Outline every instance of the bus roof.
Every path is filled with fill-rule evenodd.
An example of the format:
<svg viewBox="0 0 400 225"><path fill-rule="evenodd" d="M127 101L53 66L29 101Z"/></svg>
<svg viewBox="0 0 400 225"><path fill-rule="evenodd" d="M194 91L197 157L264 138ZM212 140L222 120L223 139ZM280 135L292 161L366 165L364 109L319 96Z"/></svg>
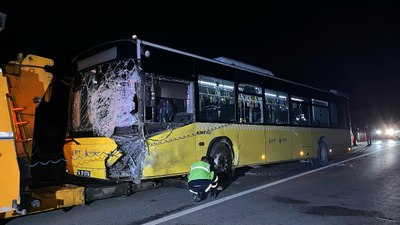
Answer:
<svg viewBox="0 0 400 225"><path fill-rule="evenodd" d="M220 57L212 59L183 51L139 39L121 39L97 45L83 52L77 56L72 60L74 64L75 63L79 64L79 62L85 60L85 56L91 57L87 55L93 50L94 51L104 48L105 46L109 46L124 42L130 42L136 44L136 51L138 60L141 60L142 55L140 51L142 46L148 46L167 51L198 59L209 62L241 70L264 76L281 81L301 86L307 88L312 89L323 92L333 95L348 98L347 94L340 92L336 90L329 90L331 91L321 89L303 84L281 78L275 76L271 71L249 64L245 63L235 60L224 57Z"/></svg>
<svg viewBox="0 0 400 225"><path fill-rule="evenodd" d="M274 76L274 74L270 71L263 68L259 67L246 63L236 60L225 57L218 57L213 59L215 60L236 66L241 67L245 69L256 71L260 73L262 75L270 76Z"/></svg>
<svg viewBox="0 0 400 225"><path fill-rule="evenodd" d="M310 86L292 81L277 77L273 75L273 73L265 69L261 68L248 64L244 66L245 63L227 58L229 60L224 60L223 57L215 58L213 59L186 52L168 47L150 42L139 39L134 39L137 44L139 50L141 45L148 46L184 55L202 60L210 62L215 63L245 71L255 73L261 75L270 77L270 78L290 83L319 91L338 96L348 98L347 94L342 92L325 90ZM234 64L234 61L239 62ZM138 57L140 57L139 55L138 53Z"/></svg>

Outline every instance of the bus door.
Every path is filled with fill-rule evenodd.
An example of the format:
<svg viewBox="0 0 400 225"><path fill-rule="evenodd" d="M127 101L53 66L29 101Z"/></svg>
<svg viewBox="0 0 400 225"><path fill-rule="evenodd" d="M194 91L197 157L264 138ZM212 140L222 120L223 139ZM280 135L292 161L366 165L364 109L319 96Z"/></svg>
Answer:
<svg viewBox="0 0 400 225"><path fill-rule="evenodd" d="M292 95L291 94L290 111L291 125L293 125L292 130L292 159L307 158L314 155L314 151L310 125L310 106L308 98Z"/></svg>
<svg viewBox="0 0 400 225"><path fill-rule="evenodd" d="M315 155L313 152L315 151L313 144L311 132L311 128L301 127L292 127L292 159L308 158Z"/></svg>
<svg viewBox="0 0 400 225"><path fill-rule="evenodd" d="M240 152L239 159L239 164L242 165L256 164L260 164L265 162L265 141L264 139L265 133L264 125L262 125L264 120L263 107L263 103L262 96L253 95L249 94L240 93L238 96L239 120L241 124L239 126L239 148ZM250 85L239 85L239 91L240 90ZM251 86L252 89L256 87ZM259 91L261 92L261 88Z"/></svg>
<svg viewBox="0 0 400 225"><path fill-rule="evenodd" d="M291 149L291 128L289 125L289 113L288 94L284 92L277 91L269 89L265 89L266 119L267 125L265 129L265 146L266 162L276 162L281 161L290 160L292 156Z"/></svg>

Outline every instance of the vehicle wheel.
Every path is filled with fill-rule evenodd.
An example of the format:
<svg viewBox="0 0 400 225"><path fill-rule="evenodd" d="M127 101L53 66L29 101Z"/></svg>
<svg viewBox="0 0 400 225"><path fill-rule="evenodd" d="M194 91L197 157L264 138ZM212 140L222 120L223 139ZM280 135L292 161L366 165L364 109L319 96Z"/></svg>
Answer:
<svg viewBox="0 0 400 225"><path fill-rule="evenodd" d="M324 166L328 164L329 158L329 150L327 142L328 141L324 138L322 138L319 143L318 148L317 157L312 159L311 161L313 165L320 166Z"/></svg>
<svg viewBox="0 0 400 225"><path fill-rule="evenodd" d="M214 167L214 171L219 174L224 174L229 176L232 177L234 172L233 171L232 158L231 153L229 148L226 144L221 142L216 142L212 147L210 152L210 156L213 160Z"/></svg>

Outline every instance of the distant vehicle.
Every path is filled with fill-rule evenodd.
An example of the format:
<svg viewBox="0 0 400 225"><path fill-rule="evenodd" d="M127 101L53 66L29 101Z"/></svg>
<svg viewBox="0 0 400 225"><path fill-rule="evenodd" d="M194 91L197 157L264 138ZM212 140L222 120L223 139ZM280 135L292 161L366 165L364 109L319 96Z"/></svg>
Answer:
<svg viewBox="0 0 400 225"><path fill-rule="evenodd" d="M394 125L382 125L381 127L375 130L374 137L377 138L385 138L389 139L394 138L399 138L400 136L400 131L398 127Z"/></svg>

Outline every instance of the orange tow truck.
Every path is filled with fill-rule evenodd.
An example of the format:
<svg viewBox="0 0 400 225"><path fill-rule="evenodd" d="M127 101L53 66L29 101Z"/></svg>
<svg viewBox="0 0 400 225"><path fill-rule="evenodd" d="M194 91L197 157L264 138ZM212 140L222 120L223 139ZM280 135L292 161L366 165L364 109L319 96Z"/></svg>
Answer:
<svg viewBox="0 0 400 225"><path fill-rule="evenodd" d="M32 152L33 131L35 124L35 109L40 101L48 101L51 93L50 85L53 78L51 73L46 72L45 67L54 65L53 60L35 55L28 55L24 57L20 53L16 60L10 62L5 66L4 71L0 69L0 219L7 218L71 206L84 204L85 200L84 187L70 184L64 184L30 189L30 185L31 176L30 172Z"/></svg>

